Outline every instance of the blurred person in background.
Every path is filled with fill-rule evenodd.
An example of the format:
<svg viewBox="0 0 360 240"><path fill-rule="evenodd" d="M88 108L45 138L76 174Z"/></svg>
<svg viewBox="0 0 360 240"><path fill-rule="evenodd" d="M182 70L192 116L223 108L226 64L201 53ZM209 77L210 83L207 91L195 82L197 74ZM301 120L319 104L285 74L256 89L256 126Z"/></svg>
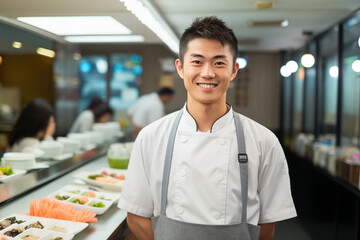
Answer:
<svg viewBox="0 0 360 240"><path fill-rule="evenodd" d="M53 109L50 104L46 101L40 98L36 98L27 104L22 111L17 121L14 126L9 138L9 146L7 151L14 152L33 152L36 156L36 150L41 140L46 139L51 139L56 127L54 117L54 113Z"/></svg>
<svg viewBox="0 0 360 240"><path fill-rule="evenodd" d="M174 93L173 89L167 87L163 87L156 92L150 93L142 96L128 109L127 114L129 118L136 133L138 133L144 127L154 121L161 118L161 117L165 116L165 105L170 102Z"/></svg>
<svg viewBox="0 0 360 240"><path fill-rule="evenodd" d="M81 133L89 131L91 131L94 123L103 123L108 122L111 118L113 114L113 110L109 107L109 105L98 98L94 98L91 102L87 109L80 114L76 119L70 129L69 133Z"/></svg>

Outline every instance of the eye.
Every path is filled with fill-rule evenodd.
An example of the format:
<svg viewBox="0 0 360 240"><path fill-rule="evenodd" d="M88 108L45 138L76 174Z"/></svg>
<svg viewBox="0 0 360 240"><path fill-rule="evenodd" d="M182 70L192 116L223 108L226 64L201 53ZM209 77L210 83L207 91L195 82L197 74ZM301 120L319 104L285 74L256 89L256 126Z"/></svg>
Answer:
<svg viewBox="0 0 360 240"><path fill-rule="evenodd" d="M201 64L201 61L198 60L194 60L190 63L197 64Z"/></svg>
<svg viewBox="0 0 360 240"><path fill-rule="evenodd" d="M223 62L215 62L215 65L221 66L222 65L227 65Z"/></svg>

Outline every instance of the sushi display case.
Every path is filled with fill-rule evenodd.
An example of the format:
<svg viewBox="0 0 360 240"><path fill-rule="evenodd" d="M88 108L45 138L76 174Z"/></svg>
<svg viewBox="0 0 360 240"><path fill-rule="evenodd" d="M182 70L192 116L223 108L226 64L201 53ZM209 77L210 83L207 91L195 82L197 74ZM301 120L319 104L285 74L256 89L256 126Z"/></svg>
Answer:
<svg viewBox="0 0 360 240"><path fill-rule="evenodd" d="M75 177L79 174L85 172L91 173L96 172L100 169L108 168L108 162L105 153L90 161L72 168L71 170L63 171L61 175L49 181L43 182L37 182L37 187L31 189L7 201L0 203L0 221L4 220L12 216L16 216L30 224L36 222L37 218L35 214L27 215L22 215L23 213L28 214L32 213L34 203L41 203L46 199L75 207L75 211L87 211L93 214L97 221L73 222L69 223L71 227L80 226L77 231L72 230L65 233L59 232L50 229L50 225L55 223L62 223L65 221L49 218L44 218L40 223L45 227L42 229L33 228L22 231L25 223L15 222L0 231L0 240L19 239L34 239L47 240L54 239L58 240L63 239L86 240L111 239L118 239L126 233L126 212L117 207L118 200L121 196L121 190L110 191L89 184ZM30 185L36 180L30 175L26 174L6 183L0 183L0 198L6 194L10 194L13 188ZM76 203L77 199L81 201L87 198L88 201L83 205ZM13 231L16 236L9 236L4 234L9 231ZM47 175L52 175L51 168L45 170ZM33 174L38 174L42 172L34 171ZM40 210L48 207L39 207ZM69 164L74 163L71 160ZM59 227L64 227L65 225Z"/></svg>

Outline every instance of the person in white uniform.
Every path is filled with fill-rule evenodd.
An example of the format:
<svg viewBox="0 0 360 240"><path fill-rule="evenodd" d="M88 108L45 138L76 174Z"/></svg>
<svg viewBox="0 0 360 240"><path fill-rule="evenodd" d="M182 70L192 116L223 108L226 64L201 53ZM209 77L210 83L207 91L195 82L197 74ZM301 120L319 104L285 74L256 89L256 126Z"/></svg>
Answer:
<svg viewBox="0 0 360 240"><path fill-rule="evenodd" d="M100 101L102 102L97 102L94 105L94 101L91 102L88 108L84 111L76 118L69 131L69 133L83 133L89 131L91 131L94 124L95 123L103 123L107 122L111 119L113 115L113 111L109 106L109 105L101 100ZM96 101L98 101L98 98L96 98Z"/></svg>
<svg viewBox="0 0 360 240"><path fill-rule="evenodd" d="M236 62L237 50L237 41L233 31L226 26L224 22L215 17L197 18L181 37L179 58L175 62L178 73L183 80L187 93L187 101L182 110L170 114L150 124L139 133L134 145L124 186L118 207L127 211L127 222L130 229L137 239L147 240L154 239L258 239L265 240L274 238L275 222L295 217L296 213L291 194L287 162L279 141L271 131L245 116L234 112L231 106L226 103L226 92L230 83L235 77L239 68Z"/></svg>
<svg viewBox="0 0 360 240"><path fill-rule="evenodd" d="M9 137L9 146L7 151L12 152L30 152L40 156L43 152L39 148L40 141L44 139L51 139L55 131L56 126L54 118L54 113L52 108L50 104L46 101L40 98L36 98L27 104L22 111L17 121L14 126L12 131Z"/></svg>
<svg viewBox="0 0 360 240"><path fill-rule="evenodd" d="M136 133L138 133L141 129L149 124L154 121L161 118L161 117L165 116L165 105L170 102L174 93L173 89L167 87L163 87L156 92L146 94L142 96L128 109L127 114L129 118Z"/></svg>

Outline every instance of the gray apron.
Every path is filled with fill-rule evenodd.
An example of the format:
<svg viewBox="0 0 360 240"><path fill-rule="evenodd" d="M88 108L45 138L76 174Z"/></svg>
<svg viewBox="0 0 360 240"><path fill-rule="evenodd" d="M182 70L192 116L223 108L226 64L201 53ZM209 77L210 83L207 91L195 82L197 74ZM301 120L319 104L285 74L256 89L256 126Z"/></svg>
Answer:
<svg viewBox="0 0 360 240"><path fill-rule="evenodd" d="M260 227L256 225L247 224L247 206L248 184L248 160L245 147L244 135L242 125L238 114L234 112L234 118L236 130L238 146L238 159L240 168L240 172L242 197L242 210L241 223L228 225L208 225L188 223L168 218L165 213L166 209L169 180L174 143L177 130L183 111L184 110L180 110L173 124L170 134L166 151L162 184L161 203L160 216L153 217L151 220L155 240L188 240L192 239L201 240L217 240L221 239L230 240L259 240Z"/></svg>

